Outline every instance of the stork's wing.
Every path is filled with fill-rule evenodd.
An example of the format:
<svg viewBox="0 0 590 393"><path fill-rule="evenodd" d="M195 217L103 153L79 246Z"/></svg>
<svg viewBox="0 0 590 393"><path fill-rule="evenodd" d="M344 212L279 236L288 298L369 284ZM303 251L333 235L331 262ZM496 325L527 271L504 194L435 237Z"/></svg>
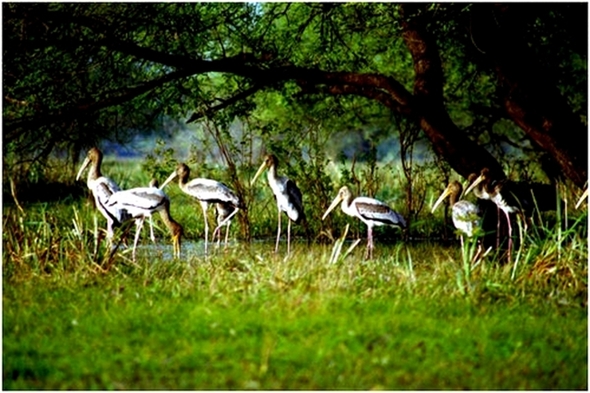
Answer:
<svg viewBox="0 0 590 393"><path fill-rule="evenodd" d="M297 223L304 219L305 214L304 213L302 194L300 190L297 186L293 180L287 179L285 185L288 201L290 211L287 211L287 213L292 220Z"/></svg>
<svg viewBox="0 0 590 393"><path fill-rule="evenodd" d="M133 210L148 212L153 212L165 203L168 198L164 192L156 188L148 187L142 187L116 192L110 197L107 205L110 206L122 209Z"/></svg>
<svg viewBox="0 0 590 393"><path fill-rule="evenodd" d="M190 181L185 187L187 193L201 201L204 201L212 203L230 203L236 206L241 206L240 201L236 194L223 183L211 179L197 178Z"/></svg>
<svg viewBox="0 0 590 393"><path fill-rule="evenodd" d="M365 197L359 197L352 201L360 216L367 220L369 220L384 224L405 227L406 223L403 217L398 213L394 211L386 204L376 199Z"/></svg>
<svg viewBox="0 0 590 393"><path fill-rule="evenodd" d="M91 190L94 197L96 207L107 220L111 220L118 225L122 222L130 218L126 211L116 206L110 205L110 199L115 193L109 183L100 179L107 179L105 178L100 178L93 182Z"/></svg>

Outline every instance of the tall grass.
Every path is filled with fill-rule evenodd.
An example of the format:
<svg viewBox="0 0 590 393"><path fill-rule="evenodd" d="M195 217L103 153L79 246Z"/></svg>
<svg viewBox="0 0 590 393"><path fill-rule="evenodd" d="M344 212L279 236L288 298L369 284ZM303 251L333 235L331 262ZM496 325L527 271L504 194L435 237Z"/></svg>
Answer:
<svg viewBox="0 0 590 393"><path fill-rule="evenodd" d="M509 389L587 389L587 211L568 211L568 227L560 225L566 217L545 216L526 232L511 262L494 250L474 261L475 241L461 249L458 241L442 242L437 240L403 241L398 231L377 230L373 261L364 260L366 228L340 212L317 226L336 241L307 243L299 231L289 256L284 241L274 255L274 238L277 211L266 185L259 186L250 214L257 240L244 242L233 229L227 251L214 249L205 257L201 240L203 222L199 209L175 187L166 190L172 201L172 214L186 229L181 259L172 260L169 236L156 218L158 246L150 245L144 233L135 264L129 257L129 247L123 244L111 260L102 240L105 221L85 199L69 199L64 202L25 204L25 215L7 202L3 208L3 380L5 389ZM442 233L443 219L425 212L415 223L414 233ZM142 185L150 176L136 177L126 169L120 175L111 167L112 175L127 187ZM375 195L394 204L384 189ZM320 211L310 211L309 217L321 215ZM125 227L115 237L122 240Z"/></svg>

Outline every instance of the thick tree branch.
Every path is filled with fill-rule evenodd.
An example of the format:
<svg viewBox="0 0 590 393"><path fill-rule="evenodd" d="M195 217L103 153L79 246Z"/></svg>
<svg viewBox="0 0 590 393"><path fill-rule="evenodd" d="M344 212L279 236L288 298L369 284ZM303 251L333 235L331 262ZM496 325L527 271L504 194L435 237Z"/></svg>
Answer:
<svg viewBox="0 0 590 393"><path fill-rule="evenodd" d="M377 100L390 109L398 113L404 114L409 116L412 115L412 106L407 104L402 104L385 91L375 88L365 86L344 84L323 84L311 85L305 81L299 80L298 83L302 90L298 95L309 94L351 95L355 95L365 97L373 100Z"/></svg>
<svg viewBox="0 0 590 393"><path fill-rule="evenodd" d="M505 177L498 161L486 150L473 141L452 122L444 106L442 91L443 82L442 66L435 41L426 30L426 24L421 13L423 5L416 3L406 3L402 5L403 19L403 38L413 58L415 75L414 92L416 109L419 113L418 117L420 125L431 142L437 154L447 161L454 170L466 179L472 173L479 173L483 167L488 167L493 175L498 178Z"/></svg>

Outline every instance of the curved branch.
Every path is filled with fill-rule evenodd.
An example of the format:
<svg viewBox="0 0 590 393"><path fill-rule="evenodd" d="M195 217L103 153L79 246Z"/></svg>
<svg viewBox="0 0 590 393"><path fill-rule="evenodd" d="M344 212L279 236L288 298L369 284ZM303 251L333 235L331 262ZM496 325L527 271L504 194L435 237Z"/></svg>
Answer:
<svg viewBox="0 0 590 393"><path fill-rule="evenodd" d="M4 121L4 129L8 132L21 128L37 127L58 122L65 120L72 120L80 118L98 110L128 102L135 98L168 82L189 76L190 72L183 70L168 74L158 79L146 82L138 86L125 88L119 91L116 95L109 97L109 93L104 95L108 98L100 99L91 103L79 103L70 107L48 114L40 114L17 119L12 121Z"/></svg>
<svg viewBox="0 0 590 393"><path fill-rule="evenodd" d="M186 122L188 124L196 121L204 117L209 117L214 113L230 106L241 100L245 99L263 88L263 85L255 85L255 86L240 92L233 96L227 99L222 100L222 103L212 107L200 111L194 112L191 116Z"/></svg>

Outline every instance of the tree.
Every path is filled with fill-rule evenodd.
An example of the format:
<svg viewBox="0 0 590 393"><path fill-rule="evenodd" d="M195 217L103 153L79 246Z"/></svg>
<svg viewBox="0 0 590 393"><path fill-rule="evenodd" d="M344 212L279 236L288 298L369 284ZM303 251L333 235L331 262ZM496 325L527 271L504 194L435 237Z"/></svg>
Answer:
<svg viewBox="0 0 590 393"><path fill-rule="evenodd" d="M59 4L4 3L4 140L10 151L42 157L57 146L82 146L102 138L111 138L122 131L148 129L167 116L195 121L230 109L237 115L251 112L262 95L277 91L288 100L320 105L328 97L340 97L339 104L363 100L371 112L375 102L418 123L438 155L463 177L488 166L496 177L504 177L501 164L479 141L482 130L493 140L499 135L506 140L529 137L536 151L544 151L572 182L582 188L586 180L587 151L570 140L585 129L587 92L575 89L577 82L560 77L566 70L586 78L586 45L580 45L579 28L570 26L567 16L586 14L586 4L515 5L425 4L321 3ZM500 119L511 119L516 126L503 134L489 128ZM536 67L548 58L556 59L560 67ZM488 25L496 40L477 30ZM460 128L458 118L474 118ZM552 38L560 31L559 42ZM339 119L350 119L350 113Z"/></svg>

